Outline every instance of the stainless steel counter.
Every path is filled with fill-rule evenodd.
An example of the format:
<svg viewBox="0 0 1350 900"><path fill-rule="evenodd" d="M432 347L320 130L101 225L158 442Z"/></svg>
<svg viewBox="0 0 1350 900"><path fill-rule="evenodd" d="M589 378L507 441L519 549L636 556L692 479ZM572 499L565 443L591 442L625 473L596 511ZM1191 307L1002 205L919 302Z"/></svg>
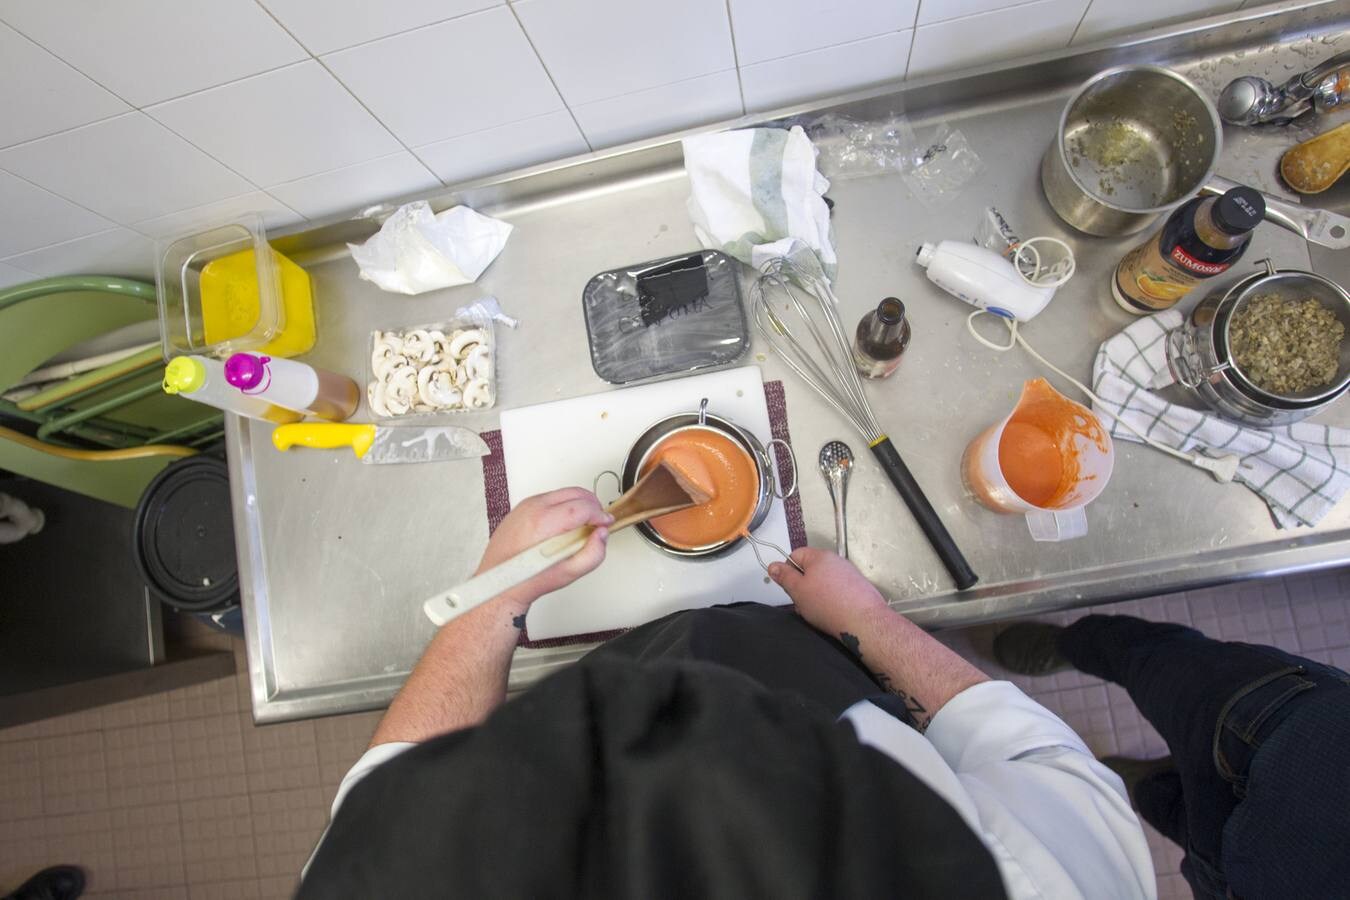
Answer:
<svg viewBox="0 0 1350 900"><path fill-rule="evenodd" d="M1237 579L1328 566L1350 559L1350 506L1343 504L1315 530L1278 531L1260 498L1146 448L1120 441L1111 486L1089 509L1089 536L1061 544L1034 544L1021 518L995 515L964 494L957 465L966 442L1013 406L1023 380L1043 373L1021 352L997 354L981 348L964 332L968 308L929 284L911 260L920 241L970 237L982 207L996 205L1023 235L1055 234L1072 243L1080 272L1023 333L1056 363L1086 379L1097 344L1129 322L1105 288L1111 267L1136 239L1089 239L1062 226L1041 196L1036 172L1064 99L1076 84L1097 70L1127 61L1159 62L1183 70L1214 95L1234 75L1254 72L1278 81L1347 45L1350 11L1341 0L1276 6L1149 34L1121 46L1094 45L992 68L857 94L719 126L759 123L830 108L861 117L904 111L921 130L943 120L962 130L986 165L980 178L959 194L925 207L895 176L839 181L831 189L840 266L836 288L849 323L887 294L907 301L915 336L897 376L870 389L876 412L982 579L978 589L959 595L870 456L855 471L849 501L852 558L900 610L929 628L969 624ZM476 462L370 468L341 453L274 452L265 426L235 420L227 427L254 713L260 722L367 709L387 704L433 632L420 608L423 598L469 574L487 537L481 470ZM311 361L363 380L369 330L436 320L482 295L495 294L523 326L499 333L500 409L612 389L591 371L579 298L587 278L603 269L694 249L678 143L665 138L470 184L432 199L438 210L462 201L517 226L503 254L478 284L411 298L386 294L359 279L342 242L367 237L394 203L356 219L324 223L279 242L313 277L321 339ZM843 437L861 451L857 437L757 342L747 359L786 384L792 441L809 457L827 439ZM1228 129L1220 173L1278 193L1274 164L1291 135ZM1345 253L1311 258L1300 238L1265 224L1234 279L1267 255L1281 266L1344 266ZM585 647L518 651L510 682L517 689L580 657ZM810 542L830 546L833 520L823 482L812 474L802 485ZM456 420L477 429L496 428L497 414L489 411ZM1350 426L1350 405L1340 404L1320 420Z"/></svg>

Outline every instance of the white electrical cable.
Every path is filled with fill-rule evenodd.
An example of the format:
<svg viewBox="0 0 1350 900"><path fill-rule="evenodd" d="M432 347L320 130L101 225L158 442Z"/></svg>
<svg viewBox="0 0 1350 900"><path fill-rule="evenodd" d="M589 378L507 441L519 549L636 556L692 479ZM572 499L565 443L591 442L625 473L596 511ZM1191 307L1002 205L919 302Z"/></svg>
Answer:
<svg viewBox="0 0 1350 900"><path fill-rule="evenodd" d="M1061 286L1069 280L1076 271L1076 261L1071 248L1062 240L1049 236L1037 236L1017 244L1012 245L1009 249L1014 251L1012 258L1014 268L1027 283L1040 288L1052 288ZM1039 242L1057 249L1060 258L1048 266L1044 266L1040 252L1037 246ZM1023 270L1024 266L1030 268L1030 274ZM1023 253L1029 253L1030 257L1024 257Z"/></svg>
<svg viewBox="0 0 1350 900"><path fill-rule="evenodd" d="M1110 417L1145 443L1165 453L1209 472L1218 481L1226 483L1232 481L1239 466L1239 458L1230 454L1213 458L1199 454L1187 453L1148 437L1124 419L1109 410L1106 403L1085 385L1050 362L1027 343L1018 330L1018 320L1002 316L998 316L1009 327L1010 341L1005 345L996 343L979 334L974 325L974 320L980 315L991 311L986 309L976 309L967 317L966 324L969 332L981 345L998 352L1006 352L1019 345L1037 361L1075 386L1096 404L1099 411Z"/></svg>

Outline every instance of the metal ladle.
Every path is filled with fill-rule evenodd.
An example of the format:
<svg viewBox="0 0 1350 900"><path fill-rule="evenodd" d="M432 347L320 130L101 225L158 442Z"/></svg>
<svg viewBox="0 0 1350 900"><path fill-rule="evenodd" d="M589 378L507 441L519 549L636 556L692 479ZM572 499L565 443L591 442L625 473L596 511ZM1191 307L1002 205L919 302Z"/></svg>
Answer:
<svg viewBox="0 0 1350 900"><path fill-rule="evenodd" d="M836 551L839 556L847 558L846 497L848 481L854 458L851 449L846 443L837 440L828 442L822 447L819 456L819 469L826 482L834 507L836 538Z"/></svg>

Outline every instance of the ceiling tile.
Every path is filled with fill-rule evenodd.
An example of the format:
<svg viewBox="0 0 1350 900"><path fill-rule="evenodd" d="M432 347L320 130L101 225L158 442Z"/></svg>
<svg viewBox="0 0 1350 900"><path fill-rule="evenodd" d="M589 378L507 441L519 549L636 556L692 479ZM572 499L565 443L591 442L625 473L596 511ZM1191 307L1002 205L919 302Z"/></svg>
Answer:
<svg viewBox="0 0 1350 900"><path fill-rule="evenodd" d="M814 98L904 78L913 31L907 30L743 67L741 77L747 111L762 111Z"/></svg>
<svg viewBox="0 0 1350 900"><path fill-rule="evenodd" d="M123 225L246 192L252 185L141 112L135 112L0 151L0 166Z"/></svg>
<svg viewBox="0 0 1350 900"><path fill-rule="evenodd" d="M93 122L129 110L125 103L16 31L0 23L0 148Z"/></svg>
<svg viewBox="0 0 1350 900"><path fill-rule="evenodd" d="M7 172L0 171L0 258L12 256L30 250L108 229L113 224L93 213Z"/></svg>
<svg viewBox="0 0 1350 900"><path fill-rule="evenodd" d="M589 143L596 149L738 116L743 112L737 71L731 70L574 107L573 111Z"/></svg>
<svg viewBox="0 0 1350 900"><path fill-rule="evenodd" d="M320 63L312 60L214 88L146 109L151 116L258 185L274 184L331 170L395 152L402 146Z"/></svg>
<svg viewBox="0 0 1350 900"><path fill-rule="evenodd" d="M366 0L260 0L311 53L323 54L503 4L504 0L383 0L377 3Z"/></svg>
<svg viewBox="0 0 1350 900"><path fill-rule="evenodd" d="M255 213L261 214L266 228L272 231L282 230L303 221L303 217L277 199L262 191L252 192L135 223L133 227L138 231L151 237L162 239L174 237L192 231L206 229L236 221L240 215Z"/></svg>
<svg viewBox="0 0 1350 900"><path fill-rule="evenodd" d="M831 46L913 27L920 0L891 0L885 3L874 0L797 0L785 3L780 0L730 0L729 6L734 30L737 60L742 66Z"/></svg>
<svg viewBox="0 0 1350 900"><path fill-rule="evenodd" d="M569 113L563 111L479 132L413 149L415 153L448 185L587 152L589 148Z"/></svg>
<svg viewBox="0 0 1350 900"><path fill-rule="evenodd" d="M455 19L325 56L324 62L407 146L417 146L562 109L563 103L510 11L503 7Z"/></svg>
<svg viewBox="0 0 1350 900"><path fill-rule="evenodd" d="M334 171L311 176L268 188L269 193L308 218L315 219L346 211L355 211L375 203L414 194L426 195L442 189L441 181L420 161L409 152L402 152Z"/></svg>
<svg viewBox="0 0 1350 900"><path fill-rule="evenodd" d="M581 104L733 68L735 63L725 0L685 0L677 3L639 2L632 0L523 0L512 4L541 59L569 105Z"/></svg>
<svg viewBox="0 0 1350 900"><path fill-rule="evenodd" d="M87 274L108 275L154 281L154 243L150 238L127 228L117 227L85 237L41 248L6 260L8 264L16 265L45 277L73 274Z"/></svg>
<svg viewBox="0 0 1350 900"><path fill-rule="evenodd" d="M131 104L139 107L302 60L307 54L267 12L250 0L123 0L72 4L47 0L0 0L0 18Z"/></svg>

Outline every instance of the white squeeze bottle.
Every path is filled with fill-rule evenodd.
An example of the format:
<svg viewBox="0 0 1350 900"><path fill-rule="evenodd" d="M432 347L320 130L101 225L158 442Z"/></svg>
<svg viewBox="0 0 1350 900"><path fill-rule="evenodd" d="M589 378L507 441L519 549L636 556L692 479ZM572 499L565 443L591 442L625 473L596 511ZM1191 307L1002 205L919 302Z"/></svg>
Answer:
<svg viewBox="0 0 1350 900"><path fill-rule="evenodd" d="M227 382L222 361L213 358L196 356L179 356L172 359L165 369L163 388L166 393L179 396L248 418L280 424L295 422L303 418L302 414L272 404L264 400L243 394Z"/></svg>
<svg viewBox="0 0 1350 900"><path fill-rule="evenodd" d="M261 399L281 407L332 421L342 421L353 415L360 403L360 389L352 379L293 360L243 352L234 354L224 364L225 379L246 396Z"/></svg>

